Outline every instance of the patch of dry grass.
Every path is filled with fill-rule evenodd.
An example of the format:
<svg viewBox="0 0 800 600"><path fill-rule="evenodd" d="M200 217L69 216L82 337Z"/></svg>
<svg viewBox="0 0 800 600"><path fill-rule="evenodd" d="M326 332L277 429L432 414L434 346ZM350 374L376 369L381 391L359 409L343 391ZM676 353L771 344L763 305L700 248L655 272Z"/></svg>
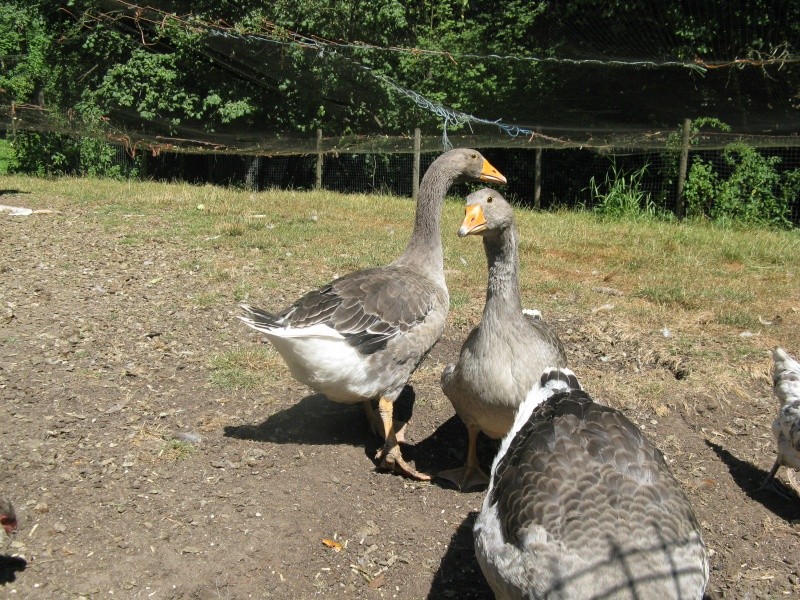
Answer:
<svg viewBox="0 0 800 600"><path fill-rule="evenodd" d="M285 370L284 363L276 351L269 344L259 346L248 346L241 349L227 351L213 356L209 362L210 376L213 383L223 388L231 390L248 390L261 388L267 379L264 375Z"/></svg>

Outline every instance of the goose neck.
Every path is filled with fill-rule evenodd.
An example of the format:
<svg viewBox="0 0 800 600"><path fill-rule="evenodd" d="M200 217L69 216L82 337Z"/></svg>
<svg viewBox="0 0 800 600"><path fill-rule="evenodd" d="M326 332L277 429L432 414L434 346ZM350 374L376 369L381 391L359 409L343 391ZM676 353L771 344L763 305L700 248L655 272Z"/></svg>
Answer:
<svg viewBox="0 0 800 600"><path fill-rule="evenodd" d="M508 311L521 314L521 304L518 272L519 264L515 227L513 225L502 231L500 235L494 237L484 236L484 247L488 264L488 279L486 303L484 311L485 315L504 313Z"/></svg>
<svg viewBox="0 0 800 600"><path fill-rule="evenodd" d="M443 203L448 190L456 179L455 175L438 172L434 168L429 168L420 185L413 230L406 248L398 262L415 265L441 274L443 280L443 250L441 238L441 215Z"/></svg>

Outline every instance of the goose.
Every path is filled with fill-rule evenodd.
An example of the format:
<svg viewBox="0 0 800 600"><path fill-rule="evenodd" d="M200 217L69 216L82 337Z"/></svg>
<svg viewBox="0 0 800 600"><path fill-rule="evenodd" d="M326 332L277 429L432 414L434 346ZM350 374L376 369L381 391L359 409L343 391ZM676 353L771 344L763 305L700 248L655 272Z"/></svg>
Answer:
<svg viewBox="0 0 800 600"><path fill-rule="evenodd" d="M482 189L471 194L466 200L465 217L458 236L481 235L488 264L488 284L482 320L470 333L463 344L457 362L448 365L442 373L441 388L468 429L468 447L466 461L462 467L439 472L437 476L455 483L462 490L486 485L490 479L479 466L477 454L477 438L480 430L493 439L502 438L510 429L517 409L546 366L566 366L566 355L557 334L542 318L539 311L522 308L519 289L517 235L512 208L502 195L491 189Z"/></svg>
<svg viewBox="0 0 800 600"><path fill-rule="evenodd" d="M772 432L775 437L777 446L777 457L771 470L758 489L763 489L769 486L780 494L786 496L774 486L774 478L780 466L783 465L790 469L800 469L800 364L794 359L782 348L774 348L773 353L773 390L781 405L777 415L772 425ZM800 488L791 473L787 478L794 489L800 496Z"/></svg>
<svg viewBox="0 0 800 600"><path fill-rule="evenodd" d="M546 369L523 403L492 465L490 485L473 530L477 560L498 600L521 599L577 600L582 599L701 599L709 576L707 553L693 509L676 479L672 476L660 451L618 410L596 403L583 391L572 370Z"/></svg>
<svg viewBox="0 0 800 600"><path fill-rule="evenodd" d="M404 252L390 264L351 273L307 294L277 314L242 304L245 315L238 317L247 325L263 333L282 357L294 378L336 403L362 403L374 431L386 441L375 457L381 467L418 480L429 480L431 476L419 472L403 459L399 444L403 439L405 425L396 428L393 419L393 405L415 370L442 335L449 306L449 296L445 281L440 224L442 206L447 192L454 183L469 181L506 183L506 179L477 150L461 148L442 153L430 166L421 180L413 230ZM377 401L378 417L373 412L373 401Z"/></svg>

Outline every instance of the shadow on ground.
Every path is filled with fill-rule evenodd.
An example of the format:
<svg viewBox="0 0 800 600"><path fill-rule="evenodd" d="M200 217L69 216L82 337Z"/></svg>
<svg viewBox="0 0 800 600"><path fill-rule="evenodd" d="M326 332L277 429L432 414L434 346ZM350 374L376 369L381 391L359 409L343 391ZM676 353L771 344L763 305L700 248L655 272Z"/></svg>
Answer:
<svg viewBox="0 0 800 600"><path fill-rule="evenodd" d="M727 466L734 481L748 497L759 503L779 517L790 522L796 519L800 519L800 501L795 492L776 479L775 482L787 496L787 499L770 489L759 490L760 485L768 473L749 462L738 458L721 446L708 440L704 440L707 444Z"/></svg>
<svg viewBox="0 0 800 600"><path fill-rule="evenodd" d="M485 579L475 556L473 537L473 528L478 512L471 512L458 527L451 538L447 551L440 564L434 577L427 600L451 600L455 598L473 600L492 600L494 596Z"/></svg>
<svg viewBox="0 0 800 600"><path fill-rule="evenodd" d="M316 445L347 444L355 446L363 445L369 432L362 405L348 405L331 402L324 395L315 394L306 397L291 406L273 414L260 424L249 424L224 427L224 436L233 438L261 442L270 442L280 444L301 444Z"/></svg>
<svg viewBox="0 0 800 600"><path fill-rule="evenodd" d="M232 438L281 444L335 445L348 444L354 446L378 444L378 438L371 433L362 404L343 404L330 401L322 394L314 394L305 397L297 403L271 415L262 423L224 427L224 436ZM394 404L394 420L407 421L412 417L415 394L412 386L407 385ZM373 455L378 446L372 450Z"/></svg>
<svg viewBox="0 0 800 600"><path fill-rule="evenodd" d="M16 573L25 570L27 566L25 559L18 557L4 555L0 555L0 584L5 584L14 582L16 579Z"/></svg>
<svg viewBox="0 0 800 600"><path fill-rule="evenodd" d="M463 465L466 459L468 443L467 429L463 422L458 416L454 415L442 424L428 437L417 444L415 450L417 468L427 473L434 474L444 470L455 468ZM487 475L490 474L492 462L499 448L499 440L493 440L480 433L478 440L478 456L481 467ZM452 482L434 477L433 483L445 489L457 489ZM480 491L478 487L468 491Z"/></svg>

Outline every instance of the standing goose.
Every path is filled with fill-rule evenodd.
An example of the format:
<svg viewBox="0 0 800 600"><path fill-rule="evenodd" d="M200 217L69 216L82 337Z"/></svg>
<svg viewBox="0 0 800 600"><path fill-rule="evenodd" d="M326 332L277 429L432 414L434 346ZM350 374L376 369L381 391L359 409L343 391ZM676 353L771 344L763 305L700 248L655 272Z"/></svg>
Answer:
<svg viewBox="0 0 800 600"><path fill-rule="evenodd" d="M445 284L440 226L441 210L447 191L455 182L474 181L505 183L506 179L477 151L470 149L454 149L443 154L432 163L421 181L413 231L404 252L390 264L349 274L307 294L277 315L243 304L247 316L239 317L249 326L265 334L285 361L293 377L333 401L343 403L362 403L374 429L386 440L376 457L381 466L420 480L429 480L429 476L418 472L403 459L399 444L402 440L403 426L396 430L393 421L393 405L412 374L442 334L449 305L449 295ZM377 400L380 420L372 412L372 400Z"/></svg>
<svg viewBox="0 0 800 600"><path fill-rule="evenodd" d="M466 215L458 235L482 235L488 265L488 284L482 322L472 330L463 345L457 362L446 367L441 378L442 389L467 427L469 437L467 458L464 466L438 473L439 477L452 481L463 490L488 483L489 479L479 466L476 448L479 430L493 438L501 438L510 430L517 409L546 366L566 366L565 352L555 331L542 320L538 311L523 311L519 292L517 234L511 205L499 193L489 189L482 189L470 195L466 202Z"/></svg>
<svg viewBox="0 0 800 600"><path fill-rule="evenodd" d="M780 494L785 495L774 486L774 478L780 466L783 465L790 469L800 470L800 364L781 348L774 348L773 353L773 387L775 395L782 404L772 425L772 429L777 445L777 457L771 470L761 485L761 489L771 486ZM786 475L792 487L800 496L800 489L791 471Z"/></svg>
<svg viewBox="0 0 800 600"><path fill-rule="evenodd" d="M689 501L670 472L662 455L620 411L594 403L569 369L547 369L524 402L493 463L491 483L473 530L478 561L497 598L566 600L591 599L701 599L708 579L708 560L700 529Z"/></svg>

